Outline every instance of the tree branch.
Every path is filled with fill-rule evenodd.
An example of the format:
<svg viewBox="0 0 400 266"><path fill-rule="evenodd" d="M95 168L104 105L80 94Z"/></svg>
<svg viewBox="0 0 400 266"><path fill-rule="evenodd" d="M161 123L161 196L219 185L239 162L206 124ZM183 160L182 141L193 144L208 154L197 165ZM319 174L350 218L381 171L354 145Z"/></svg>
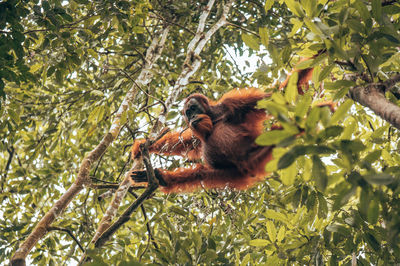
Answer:
<svg viewBox="0 0 400 266"><path fill-rule="evenodd" d="M152 194L159 186L157 178L155 176L154 170L150 162L148 148L151 141L147 140L144 149L142 150L142 154L144 162L146 166L146 170L148 179L148 185L146 189L124 212L117 220L114 224L113 224L106 230L104 232L94 243L96 248L103 246L110 237L123 225L128 221L129 221L132 214L139 206L141 206L144 201L152 195ZM126 176L130 176L130 172L128 172Z"/></svg>
<svg viewBox="0 0 400 266"><path fill-rule="evenodd" d="M11 259L11 265L26 265L25 260L30 250L32 249L39 239L43 238L47 234L47 229L54 221L65 209L72 200L85 186L90 184L89 172L93 163L97 161L117 136L122 126L121 123L121 117L127 110L130 103L132 103L135 97L136 93L135 85L133 85L126 95L114 117L110 130L104 137L95 149L90 152L83 160L80 167L79 172L75 181L72 185L61 197L38 223L26 240L22 244L15 253ZM138 81L142 86L146 85L150 82L153 75L151 71L152 66L160 56L169 31L169 27L166 27L162 30L160 38L154 38L150 46L147 51L144 67L138 77ZM112 210L112 214L115 215L116 211ZM126 191L129 187L127 185Z"/></svg>
<svg viewBox="0 0 400 266"><path fill-rule="evenodd" d="M200 17L198 28L196 34L188 45L186 56L182 71L177 80L175 84L171 90L172 92L169 96L165 102L166 106L170 106L176 102L177 98L181 93L184 87L189 83L189 79L200 67L201 63L201 59L200 54L204 47L207 42L211 39L212 35L216 32L222 27L227 24L227 16L230 9L233 3L233 0L231 0L224 5L222 14L219 20L206 32L204 31L206 19L210 12L211 8L214 3L214 0L210 0L205 9ZM157 122L165 123L166 115L160 115Z"/></svg>
<svg viewBox="0 0 400 266"><path fill-rule="evenodd" d="M213 34L227 22L226 17L233 2L233 0L224 5L221 17L205 34L204 31L206 20L210 12L215 0L210 0L200 17L199 25L196 34L188 46L185 62L181 73L172 89L172 92L166 101L164 113L160 115L152 130L152 133L157 132L161 126L161 125L165 123L167 113L183 89L188 83L188 79L199 69L201 62L200 53ZM148 140L142 154L143 161L146 166L147 175L149 179L147 188L124 212L117 220L115 223L108 227L108 224L97 230L96 235L93 242L96 248L103 246L110 237L125 223L129 220L131 215L145 200L151 196L154 191L158 188L158 181L155 176L154 171L151 165L147 148L150 143ZM112 216L109 216L108 219L115 216L117 209L109 207L112 212ZM125 180L130 179L130 171L125 176L123 183L125 188ZM136 164L130 170L136 169ZM83 256L81 263L86 260ZM103 231L105 227L109 228ZM120 194L117 191L116 195Z"/></svg>
<svg viewBox="0 0 400 266"><path fill-rule="evenodd" d="M380 84L370 84L366 86L360 86L350 89L349 93L351 98L362 105L370 108L373 112L381 117L392 125L398 129L400 129L400 107L386 99L384 92L389 89L397 83L400 82L400 74L388 80Z"/></svg>
<svg viewBox="0 0 400 266"><path fill-rule="evenodd" d="M86 185L90 184L89 173L92 164L99 158L114 139L111 133L107 133L105 136L95 149L90 152L83 160L80 167L76 180L70 187L36 225L25 241L20 246L11 259L11 265L26 265L25 259L29 252L38 241L40 239L44 237L48 231L48 228L54 221L65 209L72 200L84 187Z"/></svg>

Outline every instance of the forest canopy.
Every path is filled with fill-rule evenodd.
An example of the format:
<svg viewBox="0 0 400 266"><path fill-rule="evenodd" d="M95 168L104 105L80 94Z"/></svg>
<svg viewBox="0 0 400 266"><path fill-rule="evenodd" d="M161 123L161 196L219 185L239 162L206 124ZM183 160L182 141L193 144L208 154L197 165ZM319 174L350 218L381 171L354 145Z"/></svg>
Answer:
<svg viewBox="0 0 400 266"><path fill-rule="evenodd" d="M49 1L5 0L0 2L0 174L1 181L0 261L14 265L77 265L206 264L243 265L274 264L387 265L400 263L400 52L400 4L394 0L253 0L201 1L141 0L123 1L95 0ZM132 169L174 168L192 165L189 161L178 158L144 154L142 161L131 158L128 150L136 138L156 139L168 128L176 131L186 127L181 112L185 97L197 92L215 100L234 88L254 87L271 93L271 97L258 102L282 128L279 132L270 130L272 123L266 123L264 131L257 139L257 145L274 146L273 160L265 166L269 174L264 181L246 191L227 189L207 189L185 194L162 194L156 184L140 188L131 188L128 171ZM301 96L296 87L297 74L293 74L284 90L277 89L293 69L314 68L309 90ZM324 101L336 102L335 112L317 106Z"/></svg>

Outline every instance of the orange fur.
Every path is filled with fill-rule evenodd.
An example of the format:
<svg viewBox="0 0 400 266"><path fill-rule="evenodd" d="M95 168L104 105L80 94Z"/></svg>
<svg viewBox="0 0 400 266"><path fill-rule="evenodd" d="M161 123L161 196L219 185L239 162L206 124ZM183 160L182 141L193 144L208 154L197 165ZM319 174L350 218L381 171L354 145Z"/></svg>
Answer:
<svg viewBox="0 0 400 266"><path fill-rule="evenodd" d="M228 187L241 190L246 189L264 179L267 174L265 170L266 163L272 159L273 146L259 146L253 142L263 131L265 121L271 117L266 115L265 111L257 108L257 102L262 99L271 96L257 88L231 90L222 96L220 100L216 102L212 101L200 94L193 94L186 99L183 114L190 128L182 133L169 133L148 148L150 152L169 155L179 155L193 159L202 158L203 163L190 168L178 168L172 171L157 169L157 177L165 184L160 188L167 193L191 192L201 188L221 188ZM307 89L304 85L311 78L312 70L299 70L298 88ZM139 147L143 140L137 140L132 148L132 154L135 158L140 154ZM139 184L144 181L143 174L132 173L132 178ZM281 130L280 126L273 126L270 130Z"/></svg>
<svg viewBox="0 0 400 266"><path fill-rule="evenodd" d="M298 69L294 68L287 76L287 78L280 84L279 88L280 90L286 87L288 83L291 76L296 72L298 73L298 78L297 82L298 94L303 95L305 91L309 90L309 86L308 82L312 79L313 68L302 69ZM303 58L297 63L300 63L304 61L311 59L309 58Z"/></svg>
<svg viewBox="0 0 400 266"><path fill-rule="evenodd" d="M149 152L159 154L171 156L175 155L187 157L191 160L196 160L201 158L201 142L196 138L194 136L193 132L189 129L181 132L169 132L156 142L149 147ZM133 158L137 158L141 154L140 149L140 145L146 141L144 139L140 139L135 141L131 149L131 153Z"/></svg>
<svg viewBox="0 0 400 266"><path fill-rule="evenodd" d="M205 164L198 164L193 168L179 168L172 171L159 170L159 174L168 185L161 188L165 192L190 192L202 188L221 188L228 187L238 189L246 189L263 179L266 174L264 166L272 157L272 147L262 147L255 144L254 140L263 131L263 121L267 119L265 111L256 108L257 102L269 95L255 88L229 91L217 102L210 101L203 96L197 94L190 97L198 97L197 102L201 103L208 113L198 114L194 120L189 122L190 130L185 131L181 134L177 133L169 133L148 148L150 152L169 155L181 155L185 157L197 158L202 157ZM140 155L140 145L145 140L137 140L132 148L132 154L135 158ZM194 146L193 138L201 141L200 145ZM143 185L142 181L136 184Z"/></svg>

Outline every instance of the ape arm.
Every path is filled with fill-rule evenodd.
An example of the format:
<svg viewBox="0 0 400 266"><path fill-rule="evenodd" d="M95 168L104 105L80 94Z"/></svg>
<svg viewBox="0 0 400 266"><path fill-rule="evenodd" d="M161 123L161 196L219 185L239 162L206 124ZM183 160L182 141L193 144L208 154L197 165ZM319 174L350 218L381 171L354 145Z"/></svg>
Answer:
<svg viewBox="0 0 400 266"><path fill-rule="evenodd" d="M250 108L255 107L258 101L262 99L266 98L270 96L270 94L265 93L260 90L254 88L251 88L247 89L233 90L223 95L223 97L217 102L224 105L228 105L235 111L237 111L243 108Z"/></svg>
<svg viewBox="0 0 400 266"><path fill-rule="evenodd" d="M225 94L218 102L217 107L218 105L222 106L225 117L229 118L233 118L238 121L242 122L245 117L238 117L238 114L246 114L252 111L257 111L256 106L258 101L259 101L270 96L270 94L265 93L257 89L250 88L250 89L233 90Z"/></svg>
<svg viewBox="0 0 400 266"><path fill-rule="evenodd" d="M171 193L192 192L202 187L208 189L229 187L239 189L241 190L246 189L255 183L263 179L266 174L261 174L256 176L252 175L242 175L236 168L222 169L215 169L205 165L199 164L192 168L178 168L173 171L169 171L160 169L155 169L156 178L159 180L161 186L161 190L166 193ZM135 171L130 174L134 181L133 185L143 184L143 182L147 182L147 178L146 171Z"/></svg>
<svg viewBox="0 0 400 266"><path fill-rule="evenodd" d="M169 132L149 147L149 152L152 153L167 155L177 155L187 157L192 160L201 159L201 142L195 137L190 129L188 129L182 132ZM146 141L144 139L136 140L131 149L132 157L135 158L139 157L141 153L140 150L140 145Z"/></svg>
<svg viewBox="0 0 400 266"><path fill-rule="evenodd" d="M272 154L273 146L268 146L264 147L256 146L248 154L249 157L244 160L237 161L235 166L217 169L205 164L198 164L193 168L178 168L172 171L160 169L155 169L155 175L158 180L163 192L168 193L192 192L201 188L201 187L211 189L228 187L241 190L246 189L265 178L266 173L264 168L266 163L272 159ZM130 175L133 181L131 185L135 186L142 185L147 181L147 173L143 170L130 172Z"/></svg>

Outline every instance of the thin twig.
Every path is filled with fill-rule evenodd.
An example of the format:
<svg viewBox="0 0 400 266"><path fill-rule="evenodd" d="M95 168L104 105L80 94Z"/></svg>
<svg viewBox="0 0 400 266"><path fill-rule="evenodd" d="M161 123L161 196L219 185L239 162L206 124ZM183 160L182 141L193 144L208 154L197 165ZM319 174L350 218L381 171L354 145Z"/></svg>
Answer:
<svg viewBox="0 0 400 266"><path fill-rule="evenodd" d="M236 24L232 22L228 22L227 25L230 26L241 29L242 30L246 32L256 36L259 37L260 37L259 34L253 31L252 31L241 25Z"/></svg>
<svg viewBox="0 0 400 266"><path fill-rule="evenodd" d="M100 157L95 168L94 173L93 171L93 176L96 176L96 173L101 162L105 154L105 151Z"/></svg>
<svg viewBox="0 0 400 266"><path fill-rule="evenodd" d="M1 191L3 194L4 190L4 185L6 182L9 169L15 152L15 149L12 145L11 148L7 148L7 152L9 153L9 158L8 158L6 166L4 170L4 174L2 180L1 187Z"/></svg>
<svg viewBox="0 0 400 266"><path fill-rule="evenodd" d="M400 74L398 74L389 79L383 82L382 85L384 86L385 90L389 90L390 89L395 85L400 82Z"/></svg>
<svg viewBox="0 0 400 266"><path fill-rule="evenodd" d="M153 11L149 11L152 12L156 17L156 18L160 19L169 24L171 24L177 26L182 29L193 35L195 35L195 32L194 32L188 28L174 21L169 20L165 18L159 14ZM151 15L150 17L152 17Z"/></svg>
<svg viewBox="0 0 400 266"><path fill-rule="evenodd" d="M74 235L70 229L58 227L55 227L51 226L53 227L48 227L48 231L62 231L67 233L77 244L82 251L85 252L85 250L78 240Z"/></svg>
<svg viewBox="0 0 400 266"><path fill-rule="evenodd" d="M148 217L145 209L143 203L141 206L141 210L144 217L145 223L146 221L146 226L148 234L149 234L149 238L153 244L156 249L158 249L159 248L152 233L150 226ZM129 192L137 199L139 196L130 189ZM144 255L144 252L143 253Z"/></svg>

